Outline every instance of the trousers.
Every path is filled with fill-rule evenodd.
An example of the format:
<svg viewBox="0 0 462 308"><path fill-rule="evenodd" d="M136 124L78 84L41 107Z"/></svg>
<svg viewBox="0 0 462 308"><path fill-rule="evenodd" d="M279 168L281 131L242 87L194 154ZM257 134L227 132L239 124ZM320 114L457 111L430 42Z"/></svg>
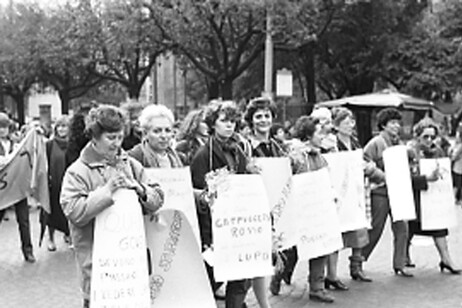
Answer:
<svg viewBox="0 0 462 308"><path fill-rule="evenodd" d="M382 234L388 215L392 220L388 196L384 194L376 194L372 191L371 198L372 225L372 229L368 230L369 238L369 244L362 248L362 255L367 261L376 246ZM392 221L393 245L393 269L400 269L404 268L406 257L406 250L408 234L408 223L405 221Z"/></svg>
<svg viewBox="0 0 462 308"><path fill-rule="evenodd" d="M21 248L24 255L28 254L33 252L33 248L31 238L29 218L29 207L27 202L27 198L19 201L13 205L15 210L16 218L18 225L21 243ZM6 209L0 211L0 222L2 221L5 213Z"/></svg>

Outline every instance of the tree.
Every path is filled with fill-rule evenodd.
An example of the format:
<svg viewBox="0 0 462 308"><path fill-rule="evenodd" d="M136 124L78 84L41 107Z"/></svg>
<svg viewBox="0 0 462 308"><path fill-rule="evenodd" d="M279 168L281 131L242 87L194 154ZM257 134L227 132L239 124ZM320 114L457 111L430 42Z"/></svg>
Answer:
<svg viewBox="0 0 462 308"><path fill-rule="evenodd" d="M147 77L149 76L158 56L166 51L166 46L162 34L154 23L142 1L132 0L125 1L119 0L117 1L105 2L104 6L98 8L98 17L100 21L97 36L99 49L97 60L97 64L93 72L95 75L108 80L122 84L127 90L129 98L138 99L140 94L141 89Z"/></svg>
<svg viewBox="0 0 462 308"><path fill-rule="evenodd" d="M244 73L263 50L265 35L265 5L262 1L216 0L202 1L187 0L183 1L152 1L149 7L152 17L162 31L176 53L183 55L206 77L209 98L216 98L231 99L233 95L233 82Z"/></svg>
<svg viewBox="0 0 462 308"><path fill-rule="evenodd" d="M37 80L38 61L37 60L40 53L39 32L44 23L45 15L42 9L38 5L30 4L11 3L7 9L2 12L2 17L0 20L0 78L2 78L3 93L13 98L17 105L17 119L20 124L24 124L25 120L25 97L31 87Z"/></svg>
<svg viewBox="0 0 462 308"><path fill-rule="evenodd" d="M93 75L93 70L96 66L97 41L94 32L98 25L98 21L88 5L83 2L74 7L68 3L53 10L47 19L46 25L42 31L41 51L39 74L40 79L43 83L52 85L57 91L61 100L62 111L63 115L68 113L71 100L82 96L92 88L102 81L102 77Z"/></svg>

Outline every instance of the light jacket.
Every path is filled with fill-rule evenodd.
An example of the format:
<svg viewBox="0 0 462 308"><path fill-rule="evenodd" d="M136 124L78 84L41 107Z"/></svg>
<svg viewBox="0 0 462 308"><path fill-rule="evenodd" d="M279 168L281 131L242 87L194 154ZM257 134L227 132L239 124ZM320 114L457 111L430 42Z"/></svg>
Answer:
<svg viewBox="0 0 462 308"><path fill-rule="evenodd" d="M69 219L71 235L75 249L77 263L81 272L81 285L84 298L90 299L90 289L94 224L95 217L105 209L113 205L114 201L111 192L103 187L109 178L116 173L123 172L134 180L138 181L146 190L147 197L145 201L140 201L145 211L152 212L158 209L163 203L162 192L157 188L151 188L144 184L147 179L143 168L139 162L122 151L116 165L110 165L100 153L96 152L91 142L84 147L79 158L67 169L63 180L60 200L65 216Z"/></svg>

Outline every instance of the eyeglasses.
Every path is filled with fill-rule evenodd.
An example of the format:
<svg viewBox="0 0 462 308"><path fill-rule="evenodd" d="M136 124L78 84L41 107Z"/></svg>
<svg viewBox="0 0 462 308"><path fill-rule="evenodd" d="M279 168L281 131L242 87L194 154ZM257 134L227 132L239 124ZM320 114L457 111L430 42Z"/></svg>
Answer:
<svg viewBox="0 0 462 308"><path fill-rule="evenodd" d="M420 136L424 139L436 140L434 139L436 139L436 135L424 135Z"/></svg>

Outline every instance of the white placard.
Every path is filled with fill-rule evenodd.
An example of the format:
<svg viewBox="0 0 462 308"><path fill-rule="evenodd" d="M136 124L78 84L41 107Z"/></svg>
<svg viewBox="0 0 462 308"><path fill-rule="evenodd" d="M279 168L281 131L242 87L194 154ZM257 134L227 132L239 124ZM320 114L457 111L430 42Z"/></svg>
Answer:
<svg viewBox="0 0 462 308"><path fill-rule="evenodd" d="M145 223L151 268L149 280L151 300L151 307L192 307L217 308L206 272L204 263L192 230L187 218L181 211L173 210L162 210L154 220L150 217L145 217Z"/></svg>
<svg viewBox="0 0 462 308"><path fill-rule="evenodd" d="M337 199L337 206L340 224L340 230L343 232L366 228L370 226L366 217L366 202L364 178L363 165L363 150L356 150L354 151L348 151L324 154L323 155L327 161L330 177Z"/></svg>
<svg viewBox="0 0 462 308"><path fill-rule="evenodd" d="M164 204L161 210L172 209L182 211L189 221L195 236L197 243L201 243L200 238L199 227L195 203L191 176L189 167L182 168L145 168L148 178L148 183L159 183L165 195Z"/></svg>
<svg viewBox="0 0 462 308"><path fill-rule="evenodd" d="M415 206L408 158L406 146L402 145L387 148L383 153L387 190L393 221L410 220L414 220L416 216Z"/></svg>
<svg viewBox="0 0 462 308"><path fill-rule="evenodd" d="M272 249L272 241L271 220L266 192L260 175L229 175L217 188L217 197L212 206L212 222L214 253L214 273L216 281L236 280L255 277L268 276L273 273L271 253Z"/></svg>
<svg viewBox="0 0 462 308"><path fill-rule="evenodd" d="M279 96L292 96L293 94L293 81L292 72L286 69L281 69L283 70L278 70L276 74L276 95Z"/></svg>
<svg viewBox="0 0 462 308"><path fill-rule="evenodd" d="M267 194L269 202L269 206L272 211L278 204L279 204L284 190L289 184L292 174L289 158L285 157L276 157L274 158L256 158L256 164L260 167L261 171L260 175L262 176L263 181Z"/></svg>
<svg viewBox="0 0 462 308"><path fill-rule="evenodd" d="M451 164L449 158L441 158L437 159L420 159L420 173L426 175L431 174L434 169L439 168L441 178L435 182L428 182L428 190L419 192L421 193L421 220L422 230L433 230L451 228L457 225L457 209L455 203L454 192L451 171Z"/></svg>
<svg viewBox="0 0 462 308"><path fill-rule="evenodd" d="M114 193L114 204L96 216L92 259L91 294L91 308L120 307L146 308L150 307L149 292L148 267L146 241L143 224L142 211L136 194L133 190L121 189Z"/></svg>
<svg viewBox="0 0 462 308"><path fill-rule="evenodd" d="M275 225L276 235L280 238L283 249L297 245L298 253L300 259L305 260L325 255L341 249L343 245L336 206L334 199L334 193L332 188L329 174L327 168L323 168L319 170L299 174L292 176L292 187L290 200L278 223Z"/></svg>

